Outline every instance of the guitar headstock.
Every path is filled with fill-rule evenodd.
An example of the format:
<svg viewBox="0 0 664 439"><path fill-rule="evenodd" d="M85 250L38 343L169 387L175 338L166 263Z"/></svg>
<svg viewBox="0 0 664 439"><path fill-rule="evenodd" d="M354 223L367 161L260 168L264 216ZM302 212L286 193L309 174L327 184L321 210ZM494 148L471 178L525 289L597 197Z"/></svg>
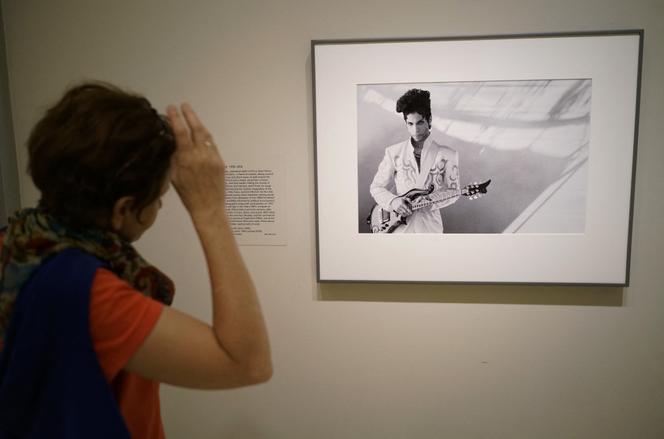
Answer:
<svg viewBox="0 0 664 439"><path fill-rule="evenodd" d="M491 181L490 179L480 183L475 182L466 186L462 190L461 194L468 197L472 200L477 199L481 197L487 193L487 187Z"/></svg>

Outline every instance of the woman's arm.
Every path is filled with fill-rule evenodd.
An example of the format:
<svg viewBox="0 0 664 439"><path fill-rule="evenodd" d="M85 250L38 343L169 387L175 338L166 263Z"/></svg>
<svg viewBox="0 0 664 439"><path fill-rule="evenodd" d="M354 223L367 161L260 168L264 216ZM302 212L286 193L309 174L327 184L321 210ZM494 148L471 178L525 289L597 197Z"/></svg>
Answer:
<svg viewBox="0 0 664 439"><path fill-rule="evenodd" d="M266 328L254 286L234 238L224 206L224 165L211 136L188 104L181 106L182 117L175 106L168 106L167 113L175 134L177 147L172 166L171 180L191 218L204 251L208 268L212 293L213 321L210 325L175 309L165 307L153 330L127 364L125 369L146 377L174 385L197 388L227 388L253 384L268 380L272 373L270 348Z"/></svg>

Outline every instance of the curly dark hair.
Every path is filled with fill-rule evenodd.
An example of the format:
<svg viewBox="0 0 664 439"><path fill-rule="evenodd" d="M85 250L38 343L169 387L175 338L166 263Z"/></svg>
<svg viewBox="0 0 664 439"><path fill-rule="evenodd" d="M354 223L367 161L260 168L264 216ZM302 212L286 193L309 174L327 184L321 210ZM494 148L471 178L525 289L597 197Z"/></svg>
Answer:
<svg viewBox="0 0 664 439"><path fill-rule="evenodd" d="M158 198L169 171L171 158L176 146L172 130L166 118L158 114L146 98L122 90L110 84L99 82L86 82L68 90L34 127L28 141L29 160L28 171L41 194L39 206L65 223L78 227L97 226L108 227L115 201L124 196L131 196L134 200L132 208L140 214L143 209Z"/></svg>
<svg viewBox="0 0 664 439"><path fill-rule="evenodd" d="M408 114L414 113L418 113L431 124L432 115L431 114L431 109L430 92L425 90L417 89L410 89L398 99L396 106L396 112L403 114L404 120L406 119Z"/></svg>

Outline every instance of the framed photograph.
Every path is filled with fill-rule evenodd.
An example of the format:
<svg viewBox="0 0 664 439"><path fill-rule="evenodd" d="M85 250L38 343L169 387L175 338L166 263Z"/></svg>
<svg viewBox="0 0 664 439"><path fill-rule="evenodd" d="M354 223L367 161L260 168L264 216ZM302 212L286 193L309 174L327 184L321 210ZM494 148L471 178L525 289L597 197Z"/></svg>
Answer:
<svg viewBox="0 0 664 439"><path fill-rule="evenodd" d="M637 139L643 30L624 31L409 39L312 41L315 147L317 250L318 281L323 282L430 282L628 285L632 206Z"/></svg>

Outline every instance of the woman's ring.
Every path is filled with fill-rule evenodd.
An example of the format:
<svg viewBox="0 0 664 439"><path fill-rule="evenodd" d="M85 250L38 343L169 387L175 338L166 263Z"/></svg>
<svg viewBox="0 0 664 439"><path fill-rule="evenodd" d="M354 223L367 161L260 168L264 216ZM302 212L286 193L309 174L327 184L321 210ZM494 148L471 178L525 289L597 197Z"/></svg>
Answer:
<svg viewBox="0 0 664 439"><path fill-rule="evenodd" d="M212 142L208 141L205 141L204 144L206 147L212 147L214 146Z"/></svg>

